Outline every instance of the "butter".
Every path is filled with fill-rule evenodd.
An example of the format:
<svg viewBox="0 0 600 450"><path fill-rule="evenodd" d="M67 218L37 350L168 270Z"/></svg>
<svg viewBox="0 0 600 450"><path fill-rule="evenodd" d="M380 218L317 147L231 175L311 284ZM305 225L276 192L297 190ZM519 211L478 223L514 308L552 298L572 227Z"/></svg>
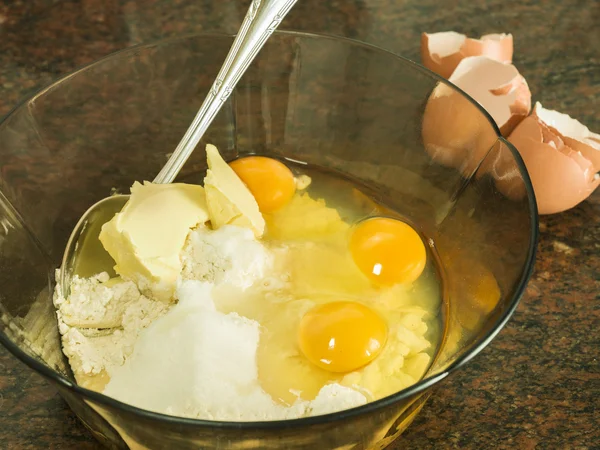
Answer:
<svg viewBox="0 0 600 450"><path fill-rule="evenodd" d="M177 279L182 269L182 263L179 256L191 228L206 222L209 218L204 189L199 185L177 184L153 184L145 181L143 185L135 181L131 189L131 196L124 208L102 227L99 239L106 250L115 261L115 271L125 279L133 281L141 291L162 301L170 300L175 289Z"/></svg>
<svg viewBox="0 0 600 450"><path fill-rule="evenodd" d="M265 227L265 222L257 203L250 191L233 170L223 159L214 145L208 144L206 148L207 160L209 169L204 180L206 199L212 227L217 229L224 225L234 225L251 229L257 237L261 237Z"/></svg>

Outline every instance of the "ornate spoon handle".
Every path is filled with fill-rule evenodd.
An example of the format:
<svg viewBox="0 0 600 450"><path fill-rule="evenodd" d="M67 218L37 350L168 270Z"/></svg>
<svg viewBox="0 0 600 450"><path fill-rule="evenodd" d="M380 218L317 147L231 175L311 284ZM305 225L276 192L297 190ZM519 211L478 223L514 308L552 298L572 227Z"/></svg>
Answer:
<svg viewBox="0 0 600 450"><path fill-rule="evenodd" d="M175 178L187 160L240 79L265 43L278 26L297 0L253 0L250 5L241 27L209 93L203 103L193 121L172 155L156 177L153 182L164 184L172 182Z"/></svg>

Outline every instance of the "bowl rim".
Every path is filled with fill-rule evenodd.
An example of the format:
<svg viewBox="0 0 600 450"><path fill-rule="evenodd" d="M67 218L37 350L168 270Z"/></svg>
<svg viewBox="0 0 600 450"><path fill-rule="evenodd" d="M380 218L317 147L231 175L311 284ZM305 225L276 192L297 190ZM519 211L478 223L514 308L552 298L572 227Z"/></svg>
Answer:
<svg viewBox="0 0 600 450"><path fill-rule="evenodd" d="M347 420L365 414L369 414L424 391L441 381L464 365L483 350L504 327L516 309L533 272L539 236L538 225L538 211L532 184L523 160L516 148L501 135L499 128L487 111L475 100L458 87L427 68L405 57L375 45L351 38L312 32L277 30L274 35L338 41L354 47L361 47L377 53L386 55L397 60L428 77L446 85L459 92L478 109L481 114L485 117L496 134L497 140L511 151L523 178L528 199L530 215L530 242L523 270L508 306L502 312L481 340L469 351L455 360L441 372L421 380L405 389L383 398L357 407L323 415L281 420L236 422L232 421L217 421L179 417L150 411L127 404L98 392L81 387L64 376L26 353L4 334L0 330L0 343L19 360L44 377L78 396L96 403L148 419L187 428L200 426L223 429L256 430L269 430L301 427ZM4 116L0 120L0 126L25 104L32 101L72 77L117 56L134 53L138 50L200 37L233 38L232 34L216 32L202 32L171 37L131 46L109 54L60 77L50 84L25 97ZM53 284L49 279L49 288Z"/></svg>

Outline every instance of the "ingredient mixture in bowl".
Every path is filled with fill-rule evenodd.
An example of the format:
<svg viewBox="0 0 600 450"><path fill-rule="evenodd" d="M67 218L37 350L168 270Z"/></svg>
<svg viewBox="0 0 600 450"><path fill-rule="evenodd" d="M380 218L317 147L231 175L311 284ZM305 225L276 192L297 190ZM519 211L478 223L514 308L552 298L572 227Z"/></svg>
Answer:
<svg viewBox="0 0 600 450"><path fill-rule="evenodd" d="M134 183L129 200L120 213L103 226L99 239L115 262L114 269L88 278L73 277L66 299L58 285L54 296L64 352L80 385L140 408L175 416L226 421L256 421L285 419L324 414L355 407L400 391L422 379L434 356L441 336L441 294L433 260L419 233L397 214L376 203L348 180L305 166L286 165L277 160L259 156L244 157L227 164L213 145L207 146L208 168L203 185L179 183L164 185Z"/></svg>

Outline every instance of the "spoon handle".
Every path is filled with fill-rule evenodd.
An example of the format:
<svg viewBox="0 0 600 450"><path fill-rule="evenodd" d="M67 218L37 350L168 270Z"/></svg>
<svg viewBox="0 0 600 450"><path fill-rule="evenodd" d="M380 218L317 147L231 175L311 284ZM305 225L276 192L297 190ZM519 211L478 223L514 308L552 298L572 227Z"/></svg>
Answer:
<svg viewBox="0 0 600 450"><path fill-rule="evenodd" d="M187 160L240 79L265 43L269 37L275 30L297 0L252 0L241 27L211 89L191 124L174 152L154 180L154 183L165 184L173 181Z"/></svg>

